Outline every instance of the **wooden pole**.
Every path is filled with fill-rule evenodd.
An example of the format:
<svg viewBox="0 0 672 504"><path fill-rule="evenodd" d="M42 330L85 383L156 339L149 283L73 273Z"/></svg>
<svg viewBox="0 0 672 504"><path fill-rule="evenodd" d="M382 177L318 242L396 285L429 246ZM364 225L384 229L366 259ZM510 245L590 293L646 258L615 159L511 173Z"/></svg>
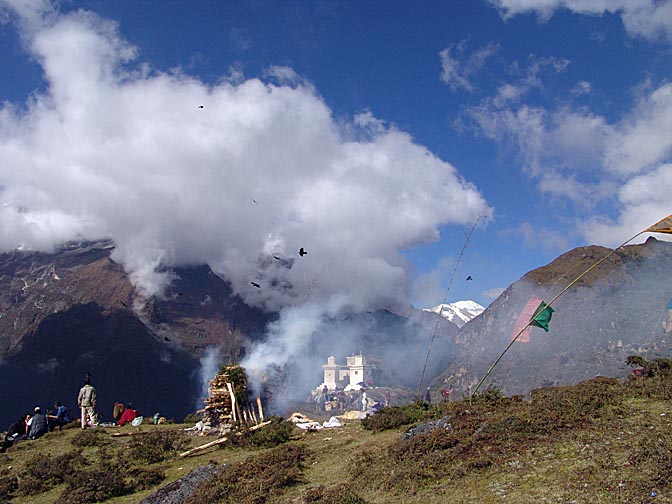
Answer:
<svg viewBox="0 0 672 504"><path fill-rule="evenodd" d="M258 408L260 420L262 421L264 420L264 416L263 412L262 403L260 397L258 397L257 396L256 401Z"/></svg>
<svg viewBox="0 0 672 504"><path fill-rule="evenodd" d="M226 385L230 395L231 401L231 406L234 424L237 420L236 413L236 407L237 407L235 395L233 389L232 384L226 381Z"/></svg>

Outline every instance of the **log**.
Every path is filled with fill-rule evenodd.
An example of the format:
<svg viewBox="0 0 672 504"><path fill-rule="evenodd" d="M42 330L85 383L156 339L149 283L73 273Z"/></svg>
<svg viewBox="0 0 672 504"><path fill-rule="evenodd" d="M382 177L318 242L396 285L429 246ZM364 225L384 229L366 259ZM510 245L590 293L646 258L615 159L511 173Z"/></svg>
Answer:
<svg viewBox="0 0 672 504"><path fill-rule="evenodd" d="M228 439L227 437L223 437L216 440L194 448L186 451L178 455L181 458L186 457L205 450L213 446L226 442Z"/></svg>
<svg viewBox="0 0 672 504"><path fill-rule="evenodd" d="M148 431L146 432L136 431L134 432L124 432L112 433L111 436L114 437L124 437L140 435L145 435L149 433Z"/></svg>
<svg viewBox="0 0 672 504"><path fill-rule="evenodd" d="M273 422L269 421L267 421L256 425L249 428L250 431L259 429Z"/></svg>

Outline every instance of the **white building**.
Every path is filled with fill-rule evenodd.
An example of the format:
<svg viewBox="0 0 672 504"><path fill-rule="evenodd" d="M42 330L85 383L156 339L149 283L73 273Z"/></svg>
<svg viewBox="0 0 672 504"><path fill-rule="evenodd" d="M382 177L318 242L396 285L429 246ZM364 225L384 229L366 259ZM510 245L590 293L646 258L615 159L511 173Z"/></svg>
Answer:
<svg viewBox="0 0 672 504"><path fill-rule="evenodd" d="M355 390L361 388L360 383L372 384L372 370L376 367L371 364L367 364L365 356L360 354L346 357L346 365L336 364L334 356L328 357L327 364L322 365L324 372L324 383L330 391L336 388L354 389Z"/></svg>

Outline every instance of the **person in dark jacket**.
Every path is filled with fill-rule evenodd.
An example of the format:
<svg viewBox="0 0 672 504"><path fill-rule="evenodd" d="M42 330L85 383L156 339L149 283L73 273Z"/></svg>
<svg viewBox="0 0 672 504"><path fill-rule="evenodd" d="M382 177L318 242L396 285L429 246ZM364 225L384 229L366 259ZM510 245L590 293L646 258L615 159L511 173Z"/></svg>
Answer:
<svg viewBox="0 0 672 504"><path fill-rule="evenodd" d="M27 439L27 422L30 417L29 413L18 418L16 422L12 423L8 429L0 449L0 453L4 453L4 451L15 443L19 441Z"/></svg>
<svg viewBox="0 0 672 504"><path fill-rule="evenodd" d="M36 439L40 437L48 432L48 424L46 415L42 414L40 406L36 406L34 414L29 421L30 425L30 430L28 434L28 439Z"/></svg>

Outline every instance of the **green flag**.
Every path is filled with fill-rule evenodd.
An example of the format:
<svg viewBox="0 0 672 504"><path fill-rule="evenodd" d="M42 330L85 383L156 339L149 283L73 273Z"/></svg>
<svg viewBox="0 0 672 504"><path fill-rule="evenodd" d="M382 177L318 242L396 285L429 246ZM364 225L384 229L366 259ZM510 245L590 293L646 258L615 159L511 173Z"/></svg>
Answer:
<svg viewBox="0 0 672 504"><path fill-rule="evenodd" d="M549 325L554 309L546 304L543 300L535 312L536 316L534 316L531 322L531 325L542 328L547 332L549 331Z"/></svg>

